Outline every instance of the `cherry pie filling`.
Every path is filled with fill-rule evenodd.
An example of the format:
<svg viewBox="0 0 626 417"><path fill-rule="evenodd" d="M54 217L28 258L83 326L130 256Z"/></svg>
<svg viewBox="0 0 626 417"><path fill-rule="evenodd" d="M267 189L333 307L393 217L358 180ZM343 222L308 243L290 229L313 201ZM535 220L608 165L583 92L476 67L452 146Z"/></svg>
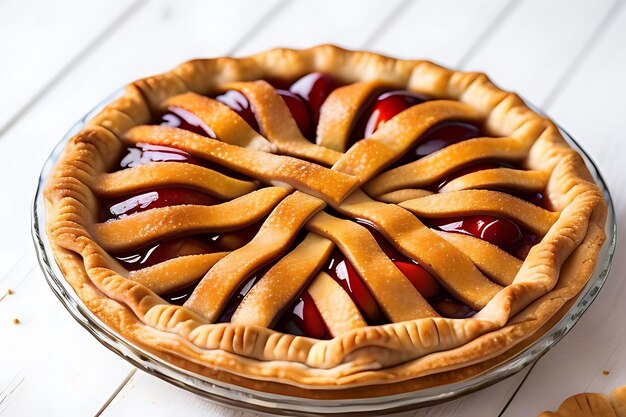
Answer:
<svg viewBox="0 0 626 417"><path fill-rule="evenodd" d="M180 237L152 244L128 253L114 253L115 258L129 271L139 270L179 256L231 251L243 246L253 238L264 221L260 221L239 230L223 233L212 233ZM540 238L510 219L488 215L474 215L464 217L419 219L432 229L472 236L486 241L523 260L530 249ZM278 94L285 102L304 137L313 142L322 104L339 84L326 74L310 73L289 85L284 81L272 81ZM402 255L371 225L356 220L370 231L387 256L440 315L451 318L464 318L476 313L445 290L435 276L416 262ZM184 204L211 205L223 203L218 199L199 191L177 187L170 187L147 190L113 199L100 201L99 222L107 222L157 208ZM349 146L372 134L394 116L410 107L428 101L428 97L413 92L398 90L376 91L365 104L353 127ZM351 298L368 324L375 325L389 322L367 286L341 250L336 247L321 269L333 278ZM407 164L461 141L485 136L481 126L465 121L444 121L426 131L418 142L393 164L392 168ZM280 331L322 339L330 338L330 332L306 287L276 320L273 328ZM151 163L174 162L205 166L236 178L246 178L240 174L195 157L184 151L175 148L145 144L136 144L127 148L121 158L118 170ZM214 139L219 139L211 129L191 112L177 107L172 107L159 116L158 124L181 128ZM214 98L236 111L255 131L260 132L254 110L245 95L235 90L228 90ZM499 168L523 169L509 161L478 161L452 172L429 187L429 191L437 192L452 180L477 171ZM272 261L239 285L222 312L219 322L228 322L244 297L274 263ZM170 303L181 305L189 298L197 283L160 295ZM514 190L501 190L547 209L548 205L542 193L527 194ZM302 241L305 233L301 231L293 243L292 248Z"/></svg>

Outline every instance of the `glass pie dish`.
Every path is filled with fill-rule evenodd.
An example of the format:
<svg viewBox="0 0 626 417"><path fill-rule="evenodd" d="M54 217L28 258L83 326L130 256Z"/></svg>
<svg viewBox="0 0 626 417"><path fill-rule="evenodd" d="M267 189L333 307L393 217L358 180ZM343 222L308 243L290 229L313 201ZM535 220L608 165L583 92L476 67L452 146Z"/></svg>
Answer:
<svg viewBox="0 0 626 417"><path fill-rule="evenodd" d="M568 303L545 325L530 338L514 348L514 352L457 370L448 372L444 384L431 382L429 387L428 377L424 377L426 388L413 392L369 398L355 398L336 400L316 400L262 392L229 384L195 373L172 364L125 339L107 326L87 308L65 279L54 259L45 229L46 222L43 195L44 186L67 141L76 133L105 105L122 93L117 92L75 124L57 145L45 163L41 172L33 207L32 233L40 265L52 290L74 318L104 345L140 369L182 388L216 401L260 411L282 414L301 414L320 413L324 414L370 412L384 413L429 405L449 400L493 384L517 372L537 360L558 342L574 325L596 297L606 279L615 249L616 237L616 221L610 194L596 166L570 135L561 129L561 133L568 143L582 155L595 181L603 193L609 208L605 231L607 238L599 254L595 271L579 295Z"/></svg>

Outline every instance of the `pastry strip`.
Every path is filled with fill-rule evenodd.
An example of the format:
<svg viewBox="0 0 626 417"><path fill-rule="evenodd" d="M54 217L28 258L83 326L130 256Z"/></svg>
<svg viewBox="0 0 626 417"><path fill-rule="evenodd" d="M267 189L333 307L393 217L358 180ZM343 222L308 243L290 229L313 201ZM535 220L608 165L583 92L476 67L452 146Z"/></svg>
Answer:
<svg viewBox="0 0 626 417"><path fill-rule="evenodd" d="M228 254L228 252L213 253L183 256L170 259L152 266L135 271L130 272L129 279L146 286L159 295L190 285L204 276L209 269L218 261Z"/></svg>
<svg viewBox="0 0 626 417"><path fill-rule="evenodd" d="M358 189L339 206L338 210L344 214L369 221L404 255L416 261L423 267L430 271L453 296L475 310L479 310L486 305L502 287L492 282L481 273L474 265L468 256L464 254L424 225L410 212L398 206L374 201Z"/></svg>
<svg viewBox="0 0 626 417"><path fill-rule="evenodd" d="M270 187L261 189L231 201L212 206L182 205L157 208L105 223L97 223L92 226L95 239L103 249L112 252L120 252L139 247L157 240L162 240L179 236L216 231L229 231L244 227L264 217L288 194L289 190L279 187Z"/></svg>
<svg viewBox="0 0 626 417"><path fill-rule="evenodd" d="M488 190L464 190L449 193L435 194L399 203L399 206L411 211L419 217L434 218L459 217L486 214L513 219L533 232L542 236L546 234L551 226L559 217L559 213L548 211L531 203L505 193Z"/></svg>
<svg viewBox="0 0 626 417"><path fill-rule="evenodd" d="M374 198L381 202L396 204L408 200L416 198L420 198L434 193L431 191L420 189L402 189L400 190L392 191L388 193L382 194Z"/></svg>
<svg viewBox="0 0 626 417"><path fill-rule="evenodd" d="M304 240L293 250L276 263L255 285L244 298L231 319L231 323L254 325L269 327L272 323L298 294L309 280L322 266L330 254L334 245L332 241L309 232Z"/></svg>
<svg viewBox="0 0 626 417"><path fill-rule="evenodd" d="M478 113L468 105L454 101L439 100L427 102L413 106L401 112L388 121L370 137L359 141L351 147L333 167L334 170L340 171L357 177L361 183L365 183L384 168L398 159L431 127L442 121L459 119L468 120L478 120Z"/></svg>
<svg viewBox="0 0 626 417"><path fill-rule="evenodd" d="M320 109L320 119L317 128L316 139L316 143L322 146L341 152L345 152L348 141L358 117L361 113L366 102L376 89L383 85L379 82L359 82L335 89L326 99Z"/></svg>
<svg viewBox="0 0 626 417"><path fill-rule="evenodd" d="M440 192L444 193L458 191L468 189L508 189L519 190L527 192L536 192L543 191L547 184L548 176L544 171L520 170L505 168L498 168L496 169L490 169L473 172L455 179L451 181L441 188Z"/></svg>
<svg viewBox="0 0 626 417"><path fill-rule="evenodd" d="M253 181L242 180L233 178L211 169L192 164L176 162L159 162L134 167L111 173L101 174L93 180L92 189L95 193L103 197L113 197L145 190L150 190L162 187L183 187L197 190L222 200L230 200L247 194L258 188L258 184Z"/></svg>
<svg viewBox="0 0 626 417"><path fill-rule="evenodd" d="M162 126L138 126L127 132L126 138L133 143L144 142L175 147L190 153L220 164L228 168L260 180L266 183L281 184L287 184L306 193L317 196L329 202L338 203L357 186L357 179L349 175L322 167L313 163L285 156L275 155L269 153L243 148L212 139L180 129Z"/></svg>
<svg viewBox="0 0 626 417"><path fill-rule="evenodd" d="M456 233L449 233L441 231L433 231L435 232L468 256L476 266L496 283L505 286L510 285L519 271L523 262L505 251L491 244L484 240L467 235Z"/></svg>
<svg viewBox="0 0 626 417"><path fill-rule="evenodd" d="M313 280L308 289L308 291L312 298L333 338L354 329L368 326L358 309L350 297L333 278L321 271Z"/></svg>
<svg viewBox="0 0 626 417"><path fill-rule="evenodd" d="M494 159L505 161L512 161L521 160L528 152L529 144L516 138L476 138L460 142L449 146L415 161L387 171L374 178L366 184L365 189L368 194L374 196L405 188L424 187L473 162Z"/></svg>
<svg viewBox="0 0 626 417"><path fill-rule="evenodd" d="M214 99L190 92L169 98L165 103L169 107L178 107L191 113L198 117L216 136L220 140L233 145L268 152L275 152L276 148L265 138L258 133L241 117L236 112L226 105Z"/></svg>
<svg viewBox="0 0 626 417"><path fill-rule="evenodd" d="M194 290L191 296L185 304L186 307L204 317L211 322L215 322L229 298L243 280L264 265L280 256L289 249L291 243L302 226L312 215L325 207L324 201L300 192L296 191L281 202L271 213L257 234L248 244L230 253L211 268Z"/></svg>
<svg viewBox="0 0 626 417"><path fill-rule="evenodd" d="M257 81L230 83L225 88L234 89L243 93L254 108L255 115L262 131L269 141L277 147L280 153L313 161L329 166L333 165L342 156L340 152L311 143L303 136L287 105L270 84L262 80Z"/></svg>
<svg viewBox="0 0 626 417"><path fill-rule="evenodd" d="M352 221L339 219L324 212L319 212L306 224L306 229L333 240L345 255L371 292L388 318L394 322L409 320L426 317L434 317L438 315L404 275L393 263L377 244L376 240L366 228Z"/></svg>

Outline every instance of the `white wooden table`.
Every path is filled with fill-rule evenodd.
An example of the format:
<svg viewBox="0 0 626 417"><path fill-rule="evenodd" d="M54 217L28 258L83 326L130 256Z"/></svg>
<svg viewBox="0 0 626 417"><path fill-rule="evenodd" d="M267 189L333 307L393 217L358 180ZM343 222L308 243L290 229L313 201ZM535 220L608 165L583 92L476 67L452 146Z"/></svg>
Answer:
<svg viewBox="0 0 626 417"><path fill-rule="evenodd" d="M103 347L74 321L50 291L37 264L30 236L30 208L38 173L48 153L66 130L95 104L128 81L168 69L187 59L231 54L241 55L277 46L303 47L321 43L334 43L351 48L365 48L401 57L427 58L451 67L485 71L503 88L518 91L569 130L598 164L612 191L618 219L626 217L626 63L626 1L604 0L416 0L312 0L226 0L178 2L174 0L72 1L0 0L0 298L9 288L15 293L0 300L0 416L62 415L67 416L181 415L190 416L236 416L243 412L222 407L145 374ZM441 405L407 414L415 416L532 416L546 409L555 409L566 396L583 391L605 392L626 382L626 259L618 248L612 271L602 292L574 329L530 371L526 370L481 392ZM621 222L619 233L626 234L626 222Z"/></svg>

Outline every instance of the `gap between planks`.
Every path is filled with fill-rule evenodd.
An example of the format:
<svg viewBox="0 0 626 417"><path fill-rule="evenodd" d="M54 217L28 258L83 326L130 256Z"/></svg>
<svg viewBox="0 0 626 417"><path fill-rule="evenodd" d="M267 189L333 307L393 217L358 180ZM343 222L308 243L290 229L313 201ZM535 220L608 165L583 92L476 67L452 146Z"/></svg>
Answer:
<svg viewBox="0 0 626 417"><path fill-rule="evenodd" d="M0 129L0 139L23 117L29 112L29 110L45 96L47 92L64 79L71 69L90 55L96 49L107 40L110 36L144 5L150 0L136 0L108 25L91 41L71 59L38 90Z"/></svg>
<svg viewBox="0 0 626 417"><path fill-rule="evenodd" d="M474 43L461 58L457 63L457 68L461 69L465 67L466 63L476 54L489 38L508 18L521 2L522 1L510 0L506 6L500 11L480 35Z"/></svg>
<svg viewBox="0 0 626 417"><path fill-rule="evenodd" d="M596 46L603 36L612 25L616 17L619 13L625 2L622 0L616 0L611 6L607 12L578 53L567 67L560 78L556 82L553 89L549 93L545 100L541 104L541 108L545 111L551 106L577 72L581 65Z"/></svg>
<svg viewBox="0 0 626 417"><path fill-rule="evenodd" d="M392 22L400 16L403 11L407 9L409 5L414 4L417 0L413 2L410 0L404 0L390 12L372 32L370 36L368 36L362 45L362 48L365 49L369 47L376 39L389 30L392 26Z"/></svg>
<svg viewBox="0 0 626 417"><path fill-rule="evenodd" d="M101 407L96 413L93 417L99 417L106 409L128 383L135 374L137 372L137 368L133 367L120 384L113 392Z"/></svg>
<svg viewBox="0 0 626 417"><path fill-rule="evenodd" d="M233 45L228 51L226 55L235 55L240 48L259 30L268 22L274 19L286 8L288 4L293 3L294 0L281 0L267 10L256 23L253 24Z"/></svg>

